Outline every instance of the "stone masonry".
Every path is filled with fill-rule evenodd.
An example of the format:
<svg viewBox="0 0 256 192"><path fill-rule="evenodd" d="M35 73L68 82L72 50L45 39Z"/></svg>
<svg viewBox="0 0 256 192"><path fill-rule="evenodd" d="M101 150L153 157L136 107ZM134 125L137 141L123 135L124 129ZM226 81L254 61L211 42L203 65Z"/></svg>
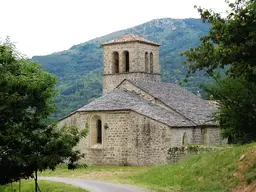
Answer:
<svg viewBox="0 0 256 192"><path fill-rule="evenodd" d="M116 44L107 44L102 46L103 50L103 75L102 79L103 89L103 94L108 92L112 90L116 87L125 79L139 80L152 81L160 81L160 70L158 45L145 44L140 42L124 42ZM119 73L113 72L113 52L117 52L119 56L119 63L120 69ZM125 72L125 59L124 54L125 50L129 52L129 72ZM150 72L150 54L152 54L153 71Z"/></svg>
<svg viewBox="0 0 256 192"><path fill-rule="evenodd" d="M103 125L107 123L108 127L103 129L103 137L102 144L91 144L92 134L80 141L78 148L85 154L85 158L79 163L84 163L96 165L154 165L165 164L169 162L169 157L168 152L171 148L183 146L184 135L186 132L188 139L187 143L193 143L193 134L196 139L200 140L199 144L214 144L209 137L210 135L221 142L221 138L216 129L210 128L204 128L200 129L192 128L170 128L166 125L158 122L154 120L131 111L111 111L107 112L103 112L77 113L59 122L59 126L66 124L68 125L73 124L80 126L81 129L88 125L89 129L89 133L93 132L94 127L90 125L94 123L91 120L93 116L100 116L102 119ZM205 130L209 131L207 135L202 135L201 132ZM210 134L213 130L215 135Z"/></svg>

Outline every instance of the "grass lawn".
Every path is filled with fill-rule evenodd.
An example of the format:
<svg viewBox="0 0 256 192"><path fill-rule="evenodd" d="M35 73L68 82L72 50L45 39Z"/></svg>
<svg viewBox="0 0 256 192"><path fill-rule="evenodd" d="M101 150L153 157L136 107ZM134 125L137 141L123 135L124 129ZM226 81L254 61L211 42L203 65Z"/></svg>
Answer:
<svg viewBox="0 0 256 192"><path fill-rule="evenodd" d="M241 192L247 185L251 184L254 187L250 192L256 191L256 143L253 144L235 147L232 149L216 152L211 152L201 155L193 157L187 160L181 161L177 163L153 167L126 167L100 166L96 167L80 168L74 171L67 170L67 168L62 167L58 167L56 171L46 171L40 174L40 176L53 176L70 177L92 179L108 181L113 182L130 184L144 188L150 189L156 192L222 192L234 190L231 192Z"/></svg>
<svg viewBox="0 0 256 192"><path fill-rule="evenodd" d="M90 192L86 190L72 185L62 183L46 181L38 181L41 192ZM30 192L34 191L34 181L32 180L25 180L23 181L22 182L22 192ZM13 183L13 186L10 184L2 186L0 186L0 192L18 192L18 183Z"/></svg>

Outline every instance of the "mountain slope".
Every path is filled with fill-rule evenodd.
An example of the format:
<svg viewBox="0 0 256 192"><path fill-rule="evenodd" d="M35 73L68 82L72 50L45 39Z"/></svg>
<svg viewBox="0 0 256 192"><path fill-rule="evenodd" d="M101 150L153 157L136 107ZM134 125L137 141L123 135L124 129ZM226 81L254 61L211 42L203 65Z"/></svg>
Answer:
<svg viewBox="0 0 256 192"><path fill-rule="evenodd" d="M166 18L164 19L156 19L140 25L127 29L119 31L73 46L68 50L44 56L35 56L31 59L38 61L49 72L57 76L58 78L58 83L57 87L61 93L55 98L55 100L57 107L56 113L54 115L55 118L60 118L79 107L87 103L94 98L101 96L101 74L102 52L100 45L105 42L126 34L134 34L145 38L155 42L161 44L160 51L160 56L162 80L168 82L181 82L186 75L185 66L182 64L185 59L180 56L180 52L198 45L201 37L207 33L209 29L209 24L203 24L200 19L174 19ZM194 80L184 85L184 86L195 92L198 88L200 83L206 80L202 73L197 73L190 78Z"/></svg>

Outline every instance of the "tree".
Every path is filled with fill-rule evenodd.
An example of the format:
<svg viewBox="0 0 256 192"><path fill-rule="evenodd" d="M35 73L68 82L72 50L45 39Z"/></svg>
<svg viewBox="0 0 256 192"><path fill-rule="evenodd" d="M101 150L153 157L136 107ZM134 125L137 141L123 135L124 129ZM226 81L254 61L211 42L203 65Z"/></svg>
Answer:
<svg viewBox="0 0 256 192"><path fill-rule="evenodd" d="M208 35L201 38L201 44L197 47L181 53L187 56L188 70L188 75L198 70L206 70L208 74L216 79L216 84L208 87L204 86L205 91L209 93L213 98L219 102L220 106L219 112L215 114L215 120L219 122L222 130L225 136L230 135L234 143L247 143L256 140L256 99L255 95L256 89L255 82L256 84L256 2L253 0L238 0L234 3L227 2L230 8L225 18L219 13L199 7L198 11L203 22L209 22L211 25ZM225 68L225 75L216 77L216 73L221 68Z"/></svg>
<svg viewBox="0 0 256 192"><path fill-rule="evenodd" d="M74 167L74 165L81 155L78 151L73 149L78 143L80 138L86 136L86 130L80 130L76 127L71 126L58 129L55 124L49 119L49 115L53 112L54 108L53 97L56 93L55 88L56 78L41 68L41 66L34 62L21 57L15 50L14 46L8 40L4 43L0 43L0 171L0 184L4 184L18 180L22 178L27 178L31 177L35 178L35 191L38 191L37 178L37 172L48 168L53 169L59 164L67 160L70 167Z"/></svg>
<svg viewBox="0 0 256 192"><path fill-rule="evenodd" d="M218 112L215 115L215 120L219 122L220 126L222 129L222 133L224 137L229 138L229 143L248 143L256 140L255 126L256 124L256 84L248 81L244 78L234 78L227 77L223 78L215 78L215 84L202 87L207 93L209 97L213 97L218 102L220 107Z"/></svg>
<svg viewBox="0 0 256 192"><path fill-rule="evenodd" d="M228 74L232 77L246 76L246 78L255 81L256 65L255 67L256 59L256 26L255 22L256 16L256 2L253 0L237 0L236 3L229 3L230 10L226 18L223 18L220 13L216 13L211 10L203 9L199 6L198 11L201 16L202 21L211 23L211 27L207 36L201 37L201 44L196 48L192 48L184 53L187 57L187 61L189 64L189 73L198 70L206 69L209 74L215 69L220 67L223 68L227 65L229 65Z"/></svg>

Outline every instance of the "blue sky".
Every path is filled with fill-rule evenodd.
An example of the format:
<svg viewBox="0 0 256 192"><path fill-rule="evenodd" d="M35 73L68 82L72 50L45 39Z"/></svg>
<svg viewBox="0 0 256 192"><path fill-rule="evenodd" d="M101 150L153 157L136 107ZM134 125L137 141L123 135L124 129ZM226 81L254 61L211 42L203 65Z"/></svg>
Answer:
<svg viewBox="0 0 256 192"><path fill-rule="evenodd" d="M206 8L211 8L219 12L224 12L227 7L223 0L124 0L35 0L0 0L0 40L3 40L8 35L15 44L18 50L29 57L36 55L43 55L68 49L74 44L78 44L97 37L102 36L115 31L132 27L157 18L199 18L199 13L194 9L194 5L200 5Z"/></svg>

